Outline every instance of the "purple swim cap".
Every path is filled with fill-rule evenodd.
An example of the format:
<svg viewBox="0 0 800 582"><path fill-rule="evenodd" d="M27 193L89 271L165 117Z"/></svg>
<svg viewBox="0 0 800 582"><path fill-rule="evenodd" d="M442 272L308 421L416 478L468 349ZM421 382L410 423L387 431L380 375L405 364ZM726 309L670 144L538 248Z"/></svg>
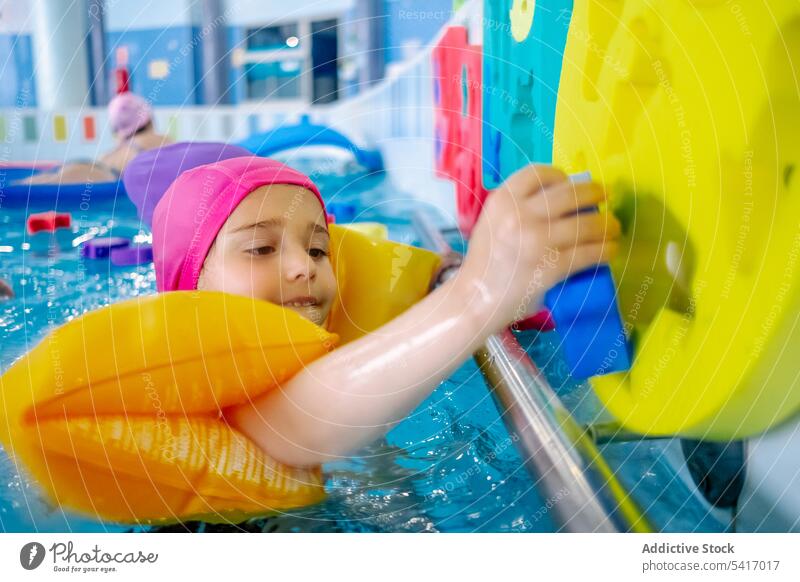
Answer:
<svg viewBox="0 0 800 582"><path fill-rule="evenodd" d="M252 156L251 152L238 146L214 142L181 142L143 152L127 165L122 175L123 182L128 196L137 208L137 212L141 221L151 227L155 208L163 195L175 179L184 172L199 166L237 157Z"/></svg>

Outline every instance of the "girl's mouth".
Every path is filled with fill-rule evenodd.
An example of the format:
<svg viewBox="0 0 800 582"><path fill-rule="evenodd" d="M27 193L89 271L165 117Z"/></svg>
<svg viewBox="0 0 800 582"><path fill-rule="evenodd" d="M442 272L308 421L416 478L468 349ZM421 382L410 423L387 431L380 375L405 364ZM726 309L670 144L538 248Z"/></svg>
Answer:
<svg viewBox="0 0 800 582"><path fill-rule="evenodd" d="M288 307L308 307L317 306L318 302L317 298L310 296L304 296L300 297L296 297L283 302L283 306Z"/></svg>

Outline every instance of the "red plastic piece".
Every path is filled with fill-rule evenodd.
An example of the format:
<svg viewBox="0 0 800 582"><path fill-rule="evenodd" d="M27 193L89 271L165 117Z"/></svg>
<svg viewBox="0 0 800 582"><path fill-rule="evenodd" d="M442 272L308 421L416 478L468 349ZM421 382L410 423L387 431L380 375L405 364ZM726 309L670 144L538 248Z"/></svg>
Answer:
<svg viewBox="0 0 800 582"><path fill-rule="evenodd" d="M437 176L457 180L457 170L456 159L460 143L459 119L462 109L462 92L460 83L462 51L467 45L467 28L458 26L454 26L447 29L439 42L432 50L435 104L434 111L434 126L436 142L436 153L435 168Z"/></svg>
<svg viewBox="0 0 800 582"><path fill-rule="evenodd" d="M464 235L468 237L477 220L488 192L483 186L482 174L482 50L480 46L469 45L462 50L462 65L460 69L462 82L467 99L463 114L458 116L460 149L457 158L457 172L456 193L459 225Z"/></svg>
<svg viewBox="0 0 800 582"><path fill-rule="evenodd" d="M437 151L435 168L438 176L451 179L455 181L459 226L463 233L468 237L477 220L488 192L482 185L482 151L481 137L482 129L482 47L468 44L468 33L465 27L449 27L433 51L436 103L435 110L435 124Z"/></svg>
<svg viewBox="0 0 800 582"><path fill-rule="evenodd" d="M130 91L130 76L128 68L129 55L127 46L119 46L116 51L116 68L114 69L114 73L116 89L116 94L122 94Z"/></svg>
<svg viewBox="0 0 800 582"><path fill-rule="evenodd" d="M537 313L524 319L518 321L512 324L512 329L516 331L522 331L535 330L545 332L554 330L556 326L549 310L543 309Z"/></svg>
<svg viewBox="0 0 800 582"><path fill-rule="evenodd" d="M53 232L60 228L69 228L71 225L71 217L70 213L58 213L54 211L32 214L27 218L27 230L29 234L34 234L38 232Z"/></svg>
<svg viewBox="0 0 800 582"><path fill-rule="evenodd" d="M116 90L117 94L125 93L130 91L130 76L128 71L124 68L118 68L115 70Z"/></svg>
<svg viewBox="0 0 800 582"><path fill-rule="evenodd" d="M83 128L84 140L91 141L96 138L96 133L95 120L93 116L83 116Z"/></svg>

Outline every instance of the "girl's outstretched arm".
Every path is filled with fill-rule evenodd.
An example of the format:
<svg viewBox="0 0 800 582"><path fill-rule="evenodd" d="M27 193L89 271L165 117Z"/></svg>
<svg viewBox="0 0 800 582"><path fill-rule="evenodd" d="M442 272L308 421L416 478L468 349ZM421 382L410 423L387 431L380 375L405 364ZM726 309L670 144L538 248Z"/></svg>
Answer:
<svg viewBox="0 0 800 582"><path fill-rule="evenodd" d="M531 166L519 171L489 196L471 239L469 251L458 274L398 317L377 330L313 362L283 386L246 405L227 410L226 419L275 459L296 466L316 465L345 455L381 436L410 413L444 379L485 342L485 338L539 307L544 291L573 272L610 259L620 227L614 218L605 213L576 213L577 209L598 205L606 193L596 184L571 184L562 173L550 167Z"/></svg>

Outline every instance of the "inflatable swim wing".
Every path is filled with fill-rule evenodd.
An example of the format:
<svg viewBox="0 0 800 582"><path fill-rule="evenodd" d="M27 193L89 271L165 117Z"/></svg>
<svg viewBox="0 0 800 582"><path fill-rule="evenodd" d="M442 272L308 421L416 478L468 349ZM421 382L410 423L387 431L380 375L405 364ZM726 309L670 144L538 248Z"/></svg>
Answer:
<svg viewBox="0 0 800 582"><path fill-rule="evenodd" d="M54 503L111 521L155 523L195 519L224 523L314 503L325 498L321 469L299 469L276 462L224 421L223 409L255 398L287 381L304 366L337 346L340 333L348 342L382 325L424 296L440 258L428 251L369 237L332 224L332 254L338 278L339 292L327 331L289 310L267 302L214 292L174 292L127 301L91 312L55 330L0 378L0 443L30 471ZM372 305L373 310L360 306L362 301Z"/></svg>
<svg viewBox="0 0 800 582"><path fill-rule="evenodd" d="M230 428L220 419L220 409L249 400L287 380L292 374L333 347L337 339L289 310L264 302L216 293L178 292L129 301L92 312L59 328L2 377L2 404L8 421L2 425L2 443L16 454L57 503L116 521L150 520L239 511L244 515L261 507L283 509L323 498L321 472L288 468L268 459L248 440Z"/></svg>

